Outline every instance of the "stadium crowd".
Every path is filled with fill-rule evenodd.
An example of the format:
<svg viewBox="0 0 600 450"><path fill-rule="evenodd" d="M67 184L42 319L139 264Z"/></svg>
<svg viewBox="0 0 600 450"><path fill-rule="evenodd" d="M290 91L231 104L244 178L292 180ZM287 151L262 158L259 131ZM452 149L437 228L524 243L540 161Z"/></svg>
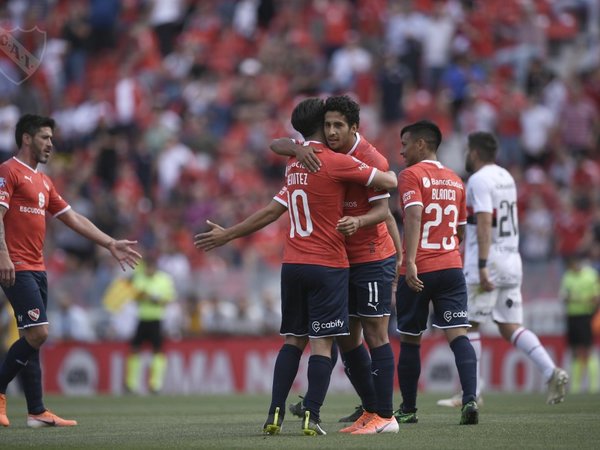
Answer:
<svg viewBox="0 0 600 450"><path fill-rule="evenodd" d="M402 169L398 131L407 123L426 118L440 124L444 137L439 159L464 176L465 136L476 130L495 132L501 144L500 163L508 167L519 184L522 255L528 270L585 250L596 268L600 268L600 9L595 0L201 0L9 0L0 4L0 31L10 33L27 48L40 54L41 66L26 79L5 52L0 52L0 156L4 161L14 152L14 127L21 113L50 114L58 123L55 153L46 169L67 201L111 235L139 239L141 249L159 249L159 266L175 278L179 296L172 335L196 335L204 332L245 333L277 332L278 283L283 221L210 253L196 251L191 238L210 219L225 226L239 221L267 203L281 186L284 160L267 149L273 137L297 136L289 124L290 111L301 97L349 93L361 104L361 131L389 160L396 172ZM56 293L49 303L58 316L63 308L101 312L103 295L118 271L110 257L59 223L49 227L47 268ZM96 325L132 317L124 311L121 318L93 314ZM397 214L397 200L389 203ZM120 323L114 330L128 329Z"/></svg>

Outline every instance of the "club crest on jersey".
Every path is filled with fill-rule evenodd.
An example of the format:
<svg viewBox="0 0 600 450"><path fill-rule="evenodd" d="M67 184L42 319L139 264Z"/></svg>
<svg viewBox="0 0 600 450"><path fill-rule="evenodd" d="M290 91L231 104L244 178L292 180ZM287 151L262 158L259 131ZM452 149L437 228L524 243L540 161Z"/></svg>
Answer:
<svg viewBox="0 0 600 450"><path fill-rule="evenodd" d="M38 195L38 202L39 208L43 208L45 204L45 198L44 194L40 192Z"/></svg>
<svg viewBox="0 0 600 450"><path fill-rule="evenodd" d="M6 181L4 177L0 177L0 188L2 188L6 186Z"/></svg>
<svg viewBox="0 0 600 450"><path fill-rule="evenodd" d="M39 308L34 308L36 309L29 310L27 313L30 319L35 322L39 319L40 315L40 311Z"/></svg>
<svg viewBox="0 0 600 450"><path fill-rule="evenodd" d="M431 183L429 179L430 178L424 177L422 179L423 186L426 188L429 188L431 185Z"/></svg>
<svg viewBox="0 0 600 450"><path fill-rule="evenodd" d="M406 203L411 200L412 196L416 194L417 193L413 190L409 190L403 194L402 199L403 203Z"/></svg>

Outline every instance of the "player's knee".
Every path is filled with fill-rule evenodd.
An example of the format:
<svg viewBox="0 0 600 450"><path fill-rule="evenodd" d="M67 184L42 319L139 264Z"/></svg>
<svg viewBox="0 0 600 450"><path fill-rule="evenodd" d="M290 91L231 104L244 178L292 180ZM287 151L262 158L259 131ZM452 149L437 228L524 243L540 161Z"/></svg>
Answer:
<svg viewBox="0 0 600 450"><path fill-rule="evenodd" d="M365 328L364 338L370 348L376 348L386 344L390 341L389 340L387 329L378 328L380 329L376 329L368 331Z"/></svg>
<svg viewBox="0 0 600 450"><path fill-rule="evenodd" d="M362 344L362 333L351 333L350 335L344 336L339 336L336 340L343 354L344 353L349 352L357 347Z"/></svg>
<svg viewBox="0 0 600 450"><path fill-rule="evenodd" d="M363 332L364 338L370 348L376 348L389 342L389 339L387 325L387 321L383 320L380 318L369 318L363 322Z"/></svg>
<svg viewBox="0 0 600 450"><path fill-rule="evenodd" d="M30 345L35 348L40 348L44 344L48 337L48 327L44 326L38 326L34 327L31 327L25 331L25 338Z"/></svg>
<svg viewBox="0 0 600 450"><path fill-rule="evenodd" d="M503 323L498 323L498 325L499 331L501 335L506 341L510 342L512 337L514 333L520 326L519 324Z"/></svg>
<svg viewBox="0 0 600 450"><path fill-rule="evenodd" d="M296 347L300 349L300 350L304 350L308 342L308 337L306 336L298 336L286 335L285 338L285 344L291 345Z"/></svg>

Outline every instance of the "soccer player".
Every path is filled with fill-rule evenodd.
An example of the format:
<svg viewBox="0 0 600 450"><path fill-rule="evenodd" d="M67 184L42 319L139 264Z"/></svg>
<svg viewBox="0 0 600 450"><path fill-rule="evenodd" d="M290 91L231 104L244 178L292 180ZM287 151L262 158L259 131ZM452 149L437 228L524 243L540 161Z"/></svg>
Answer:
<svg viewBox="0 0 600 450"><path fill-rule="evenodd" d="M346 249L350 263L349 296L350 336L341 336L336 339L341 349L346 372L361 399L361 413L350 426L343 428L340 432L356 434L374 434L382 432L398 432L398 426L393 416L393 397L394 355L389 341L388 326L391 308L392 286L396 279L396 253L401 254L401 243L396 223L390 212L388 203L389 193L355 184L348 186L344 202L344 215L337 228L346 235ZM360 106L347 95L328 97L325 103L324 129L328 147L336 152L353 156L368 164L381 170L389 171L389 162L358 132ZM296 155L301 162L316 163L313 169L318 169L318 154L311 152L309 147L296 144L288 139L275 141L271 148L279 154ZM369 213L373 215L373 224L366 226L360 217ZM290 411L295 412L303 409L298 405L290 405ZM368 352L362 341L363 334L369 348Z"/></svg>
<svg viewBox="0 0 600 450"><path fill-rule="evenodd" d="M460 424L477 424L479 415L476 400L476 354L467 336L467 294L459 246L466 221L466 198L464 186L460 178L437 160L437 150L443 137L437 125L428 121L419 121L401 129L402 154L408 166L399 175L399 196L401 209L404 215L404 258L396 294L397 323L401 344L397 369L402 401L401 406L394 414L399 423L414 423L418 421L416 404L418 384L421 369L420 346L422 333L427 329L430 301L433 307L432 325L444 332L454 356L463 392Z"/></svg>
<svg viewBox="0 0 600 450"><path fill-rule="evenodd" d="M124 270L126 266L134 268L141 256L133 247L136 241L116 240L99 230L90 220L74 211L59 194L48 176L37 170L38 165L47 163L53 148L52 140L55 121L51 118L27 114L20 118L16 126L15 136L18 150L14 157L0 165L0 262L0 283L13 308L21 337L10 347L0 368L0 424L6 427L10 425L6 412L6 389L11 380L20 372L28 408L27 425L34 428L49 426L77 426L76 420L66 420L47 410L43 402L41 369L39 355L40 348L48 337L47 302L47 282L43 256L46 222L46 214L56 217L76 232L109 250Z"/></svg>
<svg viewBox="0 0 600 450"><path fill-rule="evenodd" d="M522 263L519 251L519 232L517 212L517 194L515 182L508 171L494 163L497 152L497 142L493 135L487 132L476 132L469 135L465 168L471 175L467 183L467 207L468 213L465 243L465 258L464 271L468 288L468 316L472 327L467 334L474 347L477 359L478 386L480 386L479 363L481 356L481 339L479 331L479 324L491 318L497 325L502 337L525 354L541 372L548 385L547 404L556 404L564 400L568 374L562 369L557 367L535 334L523 326L523 306L521 293ZM456 400L452 398L438 401L440 406L456 406Z"/></svg>
<svg viewBox="0 0 600 450"><path fill-rule="evenodd" d="M326 434L320 425L319 413L328 388L331 372L331 347L335 336L348 335L348 263L343 234L336 230L343 211L344 196L348 182L388 189L395 188L397 181L394 173L377 170L352 157L332 152L323 143L324 105L322 99L310 98L297 105L292 114L292 125L306 140L306 144L320 149L321 170L312 173L294 157L289 158L286 168L286 185L269 205L228 230L213 224L212 230L195 236L195 246L208 250L237 237L244 236L272 222L287 210L290 218L289 232L285 241L282 271L282 321L280 332L286 337L275 364L271 405L262 431L274 435L280 431L285 412L285 403L297 372L302 352L310 339L311 354L308 367L308 390L304 399L305 413L301 428L306 435Z"/></svg>

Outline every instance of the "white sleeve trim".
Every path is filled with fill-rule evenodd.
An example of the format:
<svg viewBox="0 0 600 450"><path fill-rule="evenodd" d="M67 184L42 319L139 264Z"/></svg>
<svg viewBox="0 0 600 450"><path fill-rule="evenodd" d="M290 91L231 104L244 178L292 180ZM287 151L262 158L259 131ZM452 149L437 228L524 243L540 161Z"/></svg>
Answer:
<svg viewBox="0 0 600 450"><path fill-rule="evenodd" d="M7 210L11 208L10 207L9 204L4 202L0 202L0 205L5 207Z"/></svg>
<svg viewBox="0 0 600 450"><path fill-rule="evenodd" d="M366 185L366 186L370 186L371 182L372 182L378 169L374 168L373 168L370 176Z"/></svg>
<svg viewBox="0 0 600 450"><path fill-rule="evenodd" d="M368 201L371 202L381 199L385 198L389 198L390 196L389 192L388 193L378 195L368 198Z"/></svg>
<svg viewBox="0 0 600 450"><path fill-rule="evenodd" d="M404 209L407 209L408 207L415 206L423 206L423 203L419 201L414 201L416 202L412 202L405 205Z"/></svg>
<svg viewBox="0 0 600 450"><path fill-rule="evenodd" d="M56 218L59 216L63 214L67 211L71 209L71 207L70 205L66 205L68 206L51 217Z"/></svg>
<svg viewBox="0 0 600 450"><path fill-rule="evenodd" d="M282 205L287 209L288 207L287 202L286 202L283 200L277 197L274 197L273 199Z"/></svg>

